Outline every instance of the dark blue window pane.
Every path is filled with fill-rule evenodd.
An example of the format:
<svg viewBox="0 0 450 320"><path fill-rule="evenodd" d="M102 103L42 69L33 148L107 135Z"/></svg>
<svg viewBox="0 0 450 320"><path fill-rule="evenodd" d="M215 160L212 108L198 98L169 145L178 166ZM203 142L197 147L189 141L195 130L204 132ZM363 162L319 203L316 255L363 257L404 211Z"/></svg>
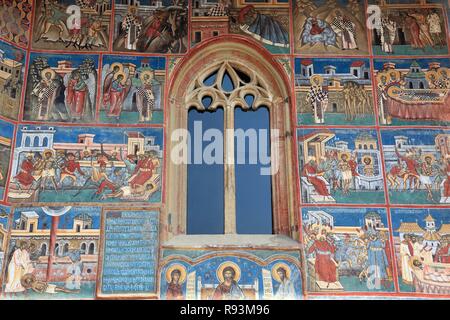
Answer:
<svg viewBox="0 0 450 320"><path fill-rule="evenodd" d="M202 137L205 130L212 128L219 129L223 134L223 110L219 109L214 112L205 112L201 113L196 110L190 110L188 117L188 127L191 137L191 161L188 167L187 181L188 185L187 190L187 234L224 234L224 176L222 164L215 164L209 165L204 163L198 164L194 164L194 154L193 141L195 140L194 133L194 122L199 121L202 126ZM201 149L203 151L210 142L204 142ZM222 143L221 148L224 148Z"/></svg>
<svg viewBox="0 0 450 320"><path fill-rule="evenodd" d="M212 102L212 98L208 96L206 96L202 98L202 103L205 108L208 109Z"/></svg>
<svg viewBox="0 0 450 320"><path fill-rule="evenodd" d="M225 72L222 80L222 84L221 84L224 91L229 92L233 91L234 89L234 85L231 78L228 73L229 72Z"/></svg>
<svg viewBox="0 0 450 320"><path fill-rule="evenodd" d="M215 83L217 76L217 72L215 72L213 73L206 78L203 82L206 86L211 86Z"/></svg>
<svg viewBox="0 0 450 320"><path fill-rule="evenodd" d="M271 179L271 175L261 175L261 168L268 168L270 164L265 165L261 163L259 154L262 147L260 143L254 149L249 146L249 138L246 138L246 142L244 151L245 155L238 155L238 145L239 141L235 140L235 155L236 163L235 167L236 185L236 204L237 226L237 233L242 234L272 234L272 210ZM267 142L267 148L261 151L268 157L270 156L270 150L269 113L266 108L260 108L255 111L247 111L237 108L235 111L235 129L243 129L244 131L248 129L256 129L257 142L260 138L259 133L259 129L266 129L265 137ZM245 157L245 164L238 164L239 156ZM249 159L256 159L252 163ZM252 151L256 150L256 154Z"/></svg>
<svg viewBox="0 0 450 320"><path fill-rule="evenodd" d="M244 98L246 103L247 103L249 107L252 107L253 105L254 100L254 96L250 94L246 94Z"/></svg>

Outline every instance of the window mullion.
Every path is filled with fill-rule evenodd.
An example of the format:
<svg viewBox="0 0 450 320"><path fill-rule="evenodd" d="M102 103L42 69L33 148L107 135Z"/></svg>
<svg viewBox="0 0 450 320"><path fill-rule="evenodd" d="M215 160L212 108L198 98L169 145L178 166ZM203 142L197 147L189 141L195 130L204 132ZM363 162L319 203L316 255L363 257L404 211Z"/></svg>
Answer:
<svg viewBox="0 0 450 320"><path fill-rule="evenodd" d="M224 118L224 132L225 134L224 145L224 206L225 210L224 215L224 224L225 234L236 234L236 199L235 192L236 188L235 181L235 174L234 151L235 147L234 144L234 107L228 103L225 107Z"/></svg>

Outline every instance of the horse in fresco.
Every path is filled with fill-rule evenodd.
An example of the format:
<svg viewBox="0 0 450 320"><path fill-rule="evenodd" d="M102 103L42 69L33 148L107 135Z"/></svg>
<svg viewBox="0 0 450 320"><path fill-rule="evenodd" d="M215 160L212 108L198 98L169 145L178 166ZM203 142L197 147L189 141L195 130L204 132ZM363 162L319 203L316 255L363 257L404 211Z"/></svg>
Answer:
<svg viewBox="0 0 450 320"><path fill-rule="evenodd" d="M168 6L170 7L160 8L151 16L144 19L142 26L142 32L139 37L136 45L137 51L142 52L167 53L182 53L186 51L188 47L187 38L187 21L188 17L186 8L178 5ZM120 33L114 45L117 48L123 48L125 41L125 33Z"/></svg>
<svg viewBox="0 0 450 320"><path fill-rule="evenodd" d="M168 53L166 52L175 53L182 53L188 48L187 39L187 14L185 8L177 6L172 6L165 9L162 15L163 21L166 21L166 25L157 37L148 41L150 39L143 38L139 40L137 46L142 51L149 52ZM144 22L144 30L146 24Z"/></svg>

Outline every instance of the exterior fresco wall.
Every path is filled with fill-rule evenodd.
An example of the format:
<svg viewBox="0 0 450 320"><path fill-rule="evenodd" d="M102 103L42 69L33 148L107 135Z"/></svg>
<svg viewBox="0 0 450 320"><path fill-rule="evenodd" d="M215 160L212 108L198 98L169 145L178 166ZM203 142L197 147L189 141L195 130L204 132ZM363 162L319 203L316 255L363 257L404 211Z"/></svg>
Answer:
<svg viewBox="0 0 450 320"><path fill-rule="evenodd" d="M245 251L228 252L224 251L203 251L193 254L183 250L163 250L163 266L161 270L161 297L170 300L188 299L199 300L222 300L227 294L236 299L262 300L281 299L302 299L302 278L298 261L300 257L299 252ZM230 293L223 290L224 274L229 267L234 273L233 278L236 283ZM176 270L180 271L180 281L176 284L173 278ZM286 277L287 281L282 282L281 277Z"/></svg>
<svg viewBox="0 0 450 320"><path fill-rule="evenodd" d="M93 0L12 0L0 2L0 269L1 299L115 299L119 298L156 299L341 299L450 298L450 175L450 134L447 128L450 118L450 10L448 1L322 0L172 0ZM295 221L294 225L277 226L299 244L300 249L255 244L243 249L227 245L227 241L213 250L206 244L171 248L165 244L175 235L184 234L177 219L186 219L169 210L167 197L183 180L170 179L169 127L178 121L176 109L186 107L172 96L177 76L194 79L201 70L180 76L180 66L189 62L195 50L205 50L205 67L213 62L207 59L209 45L223 41L224 48L231 39L259 49L264 59L254 65L277 65L289 94L276 104L286 111L273 122L289 124L284 137L293 143L288 153L294 165L281 171L292 173L288 189L295 193L293 216L282 221ZM279 204L289 196L283 194L273 203L286 216L289 209ZM224 274L233 278L229 293Z"/></svg>

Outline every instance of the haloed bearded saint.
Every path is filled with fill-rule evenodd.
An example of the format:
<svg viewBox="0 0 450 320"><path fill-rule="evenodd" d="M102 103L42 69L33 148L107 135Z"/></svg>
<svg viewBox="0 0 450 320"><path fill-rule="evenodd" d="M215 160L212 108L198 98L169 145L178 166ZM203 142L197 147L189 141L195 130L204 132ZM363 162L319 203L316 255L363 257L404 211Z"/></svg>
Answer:
<svg viewBox="0 0 450 320"><path fill-rule="evenodd" d="M224 269L222 273L224 281L218 285L213 295L213 300L239 300L246 299L242 290L239 286L236 280L235 281L236 271L231 267L229 266Z"/></svg>

